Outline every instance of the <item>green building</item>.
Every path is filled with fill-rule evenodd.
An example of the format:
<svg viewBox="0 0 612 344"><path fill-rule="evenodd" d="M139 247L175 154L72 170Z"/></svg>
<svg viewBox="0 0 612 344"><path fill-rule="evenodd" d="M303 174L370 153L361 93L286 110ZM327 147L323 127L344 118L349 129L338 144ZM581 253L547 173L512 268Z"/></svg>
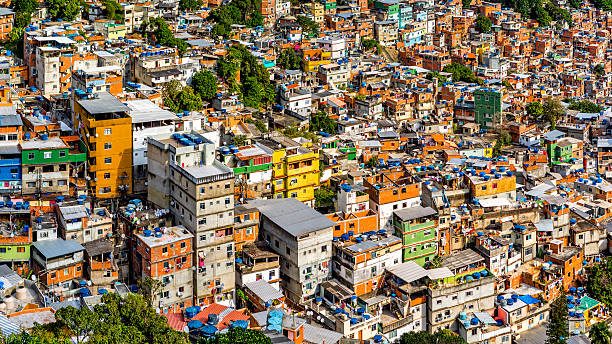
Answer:
<svg viewBox="0 0 612 344"><path fill-rule="evenodd" d="M489 129L494 128L501 124L502 112L502 94L500 90L492 89L486 89L482 88L474 91L474 107L475 123L479 124L484 129Z"/></svg>
<svg viewBox="0 0 612 344"><path fill-rule="evenodd" d="M395 235L402 239L403 249L403 262L413 261L422 266L433 259L437 252L437 241L438 235L436 219L436 211L429 207L416 206L395 211L393 217L393 222L395 230Z"/></svg>
<svg viewBox="0 0 612 344"><path fill-rule="evenodd" d="M399 20L399 0L374 0L374 8L381 11L387 15L387 20Z"/></svg>
<svg viewBox="0 0 612 344"><path fill-rule="evenodd" d="M549 165L554 165L567 162L575 161L574 159L583 155L578 151L582 150L582 144L580 140L569 137L564 137L565 133L555 130L544 135L544 140L548 158Z"/></svg>

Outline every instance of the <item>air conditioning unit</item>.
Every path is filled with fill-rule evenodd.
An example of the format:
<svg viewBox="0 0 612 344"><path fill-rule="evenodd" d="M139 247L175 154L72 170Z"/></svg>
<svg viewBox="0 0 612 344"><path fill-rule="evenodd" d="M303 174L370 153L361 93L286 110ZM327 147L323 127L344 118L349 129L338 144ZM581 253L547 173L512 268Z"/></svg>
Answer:
<svg viewBox="0 0 612 344"><path fill-rule="evenodd" d="M177 296L180 297L184 296L183 295L183 292L179 292L181 291L177 292Z"/></svg>

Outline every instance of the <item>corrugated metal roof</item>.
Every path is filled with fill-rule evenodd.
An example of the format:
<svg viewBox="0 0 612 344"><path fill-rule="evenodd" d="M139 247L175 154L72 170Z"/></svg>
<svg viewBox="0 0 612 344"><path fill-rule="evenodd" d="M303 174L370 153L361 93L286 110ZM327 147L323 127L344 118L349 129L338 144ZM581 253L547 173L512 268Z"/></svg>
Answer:
<svg viewBox="0 0 612 344"><path fill-rule="evenodd" d="M419 280L424 277L428 276L427 270L426 270L413 261L409 261L404 263L394 266L388 269L391 273L408 283Z"/></svg>
<svg viewBox="0 0 612 344"><path fill-rule="evenodd" d="M0 330L3 334L7 336L13 334L17 334L21 332L21 331L20 327L5 316L4 315L0 315Z"/></svg>
<svg viewBox="0 0 612 344"><path fill-rule="evenodd" d="M54 240L50 240L38 241L33 244L36 249L47 259L55 258L58 257L78 252L84 250L83 246L75 240L71 239L67 240L61 239L56 239Z"/></svg>
<svg viewBox="0 0 612 344"><path fill-rule="evenodd" d="M67 206L61 207L59 208L63 218L67 220L78 219L84 218L88 216L86 208L82 205L76 205L74 206Z"/></svg>
<svg viewBox="0 0 612 344"><path fill-rule="evenodd" d="M304 326L304 341L309 343L322 344L333 344L338 343L343 336L343 334L323 328L306 323Z"/></svg>
<svg viewBox="0 0 612 344"><path fill-rule="evenodd" d="M331 228L337 224L298 200L291 198L284 198L280 199L260 200L254 200L247 203L258 208L263 215L282 229L295 237L312 232L327 228Z"/></svg>
<svg viewBox="0 0 612 344"><path fill-rule="evenodd" d="M395 211L395 214L403 221L407 221L423 217L434 215L436 214L436 211L430 207L424 207L420 206L416 206L409 208L403 209Z"/></svg>
<svg viewBox="0 0 612 344"><path fill-rule="evenodd" d="M252 291L255 295L265 302L275 300L283 297L283 293L270 285L269 283L262 279L256 281L245 284L245 287Z"/></svg>

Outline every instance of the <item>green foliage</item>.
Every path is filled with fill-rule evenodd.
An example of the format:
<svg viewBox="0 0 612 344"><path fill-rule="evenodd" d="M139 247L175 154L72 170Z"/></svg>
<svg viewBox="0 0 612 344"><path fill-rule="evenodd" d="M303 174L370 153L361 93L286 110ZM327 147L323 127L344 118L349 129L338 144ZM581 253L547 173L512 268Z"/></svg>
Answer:
<svg viewBox="0 0 612 344"><path fill-rule="evenodd" d="M328 209L334 207L334 202L336 198L336 193L332 190L328 188L324 187L320 187L314 191L315 201L315 208L321 208Z"/></svg>
<svg viewBox="0 0 612 344"><path fill-rule="evenodd" d="M597 75L601 75L605 74L605 68L603 64L596 64L593 69L594 71Z"/></svg>
<svg viewBox="0 0 612 344"><path fill-rule="evenodd" d="M608 259L604 259L601 263L589 267L586 276L588 276L586 284L586 290L589 296L603 303L609 307L612 306L612 260Z"/></svg>
<svg viewBox="0 0 612 344"><path fill-rule="evenodd" d="M32 13L37 9L38 9L39 5L38 1L34 0L12 0L11 3L10 7L16 12L27 13L31 14Z"/></svg>
<svg viewBox="0 0 612 344"><path fill-rule="evenodd" d="M16 12L15 17L14 27L17 28L24 28L30 24L31 22L31 14L27 12Z"/></svg>
<svg viewBox="0 0 612 344"><path fill-rule="evenodd" d="M444 76L442 75L438 72L428 72L425 79L432 80L435 78L437 78L438 79L440 83L445 83L449 80Z"/></svg>
<svg viewBox="0 0 612 344"><path fill-rule="evenodd" d="M239 147L244 146L246 145L247 141L247 137L244 135L238 135L233 137L233 141L235 145Z"/></svg>
<svg viewBox="0 0 612 344"><path fill-rule="evenodd" d="M493 157L499 157L501 154L501 150L504 146L509 145L512 143L512 139L510 135L507 131L503 130L502 130L499 135L497 139L493 148L493 152L492 153Z"/></svg>
<svg viewBox="0 0 612 344"><path fill-rule="evenodd" d="M217 91L217 77L209 71L205 70L197 73L192 77L191 85L196 93L204 100L209 101L214 98Z"/></svg>
<svg viewBox="0 0 612 344"><path fill-rule="evenodd" d="M113 0L103 0L101 4L105 7L104 12L105 17L110 20L119 21L123 21L123 17L122 12L123 10L121 6L117 1Z"/></svg>
<svg viewBox="0 0 612 344"><path fill-rule="evenodd" d="M475 21L475 28L478 32L483 33L487 33L491 31L491 25L492 25L491 21L488 17L480 15L479 14Z"/></svg>
<svg viewBox="0 0 612 344"><path fill-rule="evenodd" d="M191 11L193 11L198 9L203 6L203 1L201 0L180 0L179 3L179 7L184 10Z"/></svg>
<svg viewBox="0 0 612 344"><path fill-rule="evenodd" d="M275 88L271 85L268 71L244 46L236 44L228 48L226 56L217 62L217 73L230 88L230 90L239 92L242 96L245 105L255 108L260 108L265 105L270 104L275 100ZM240 70L240 79L238 83L236 78L238 70Z"/></svg>
<svg viewBox="0 0 612 344"><path fill-rule="evenodd" d="M596 7L596 8L606 10L612 10L612 0L594 0L590 2Z"/></svg>
<svg viewBox="0 0 612 344"><path fill-rule="evenodd" d="M455 334L449 330L440 330L433 334L429 334L428 332L409 332L402 335L398 341L395 342L398 344L467 344L467 342L461 337Z"/></svg>
<svg viewBox="0 0 612 344"><path fill-rule="evenodd" d="M561 104L559 100L555 98L548 98L542 107L542 114L543 118L550 122L552 128L555 129L558 118L562 116L565 112L565 108Z"/></svg>
<svg viewBox="0 0 612 344"><path fill-rule="evenodd" d="M484 85L484 81L476 76L473 71L469 68L464 66L456 62L450 63L452 64L446 65L443 69L443 71L452 74L452 80L455 82L461 81L470 83L474 83L480 85Z"/></svg>
<svg viewBox="0 0 612 344"><path fill-rule="evenodd" d="M508 89L513 89L513 88L509 81L505 80L502 80L502 85Z"/></svg>
<svg viewBox="0 0 612 344"><path fill-rule="evenodd" d="M264 334L263 331L248 329L236 328L232 328L226 333L222 333L218 334L214 337L207 340L202 339L197 343L202 344L272 344L271 339Z"/></svg>
<svg viewBox="0 0 612 344"><path fill-rule="evenodd" d="M9 50L10 50L18 57L22 59L24 58L24 37L25 27L17 27L12 30L6 43L4 47Z"/></svg>
<svg viewBox="0 0 612 344"><path fill-rule="evenodd" d="M199 94L195 94L193 87L183 87L178 80L172 80L166 84L163 90L163 101L164 105L174 112L177 113L185 111L197 111L202 109L202 100ZM146 284L144 287L149 290L156 286ZM154 283L157 281L148 279L142 282ZM156 293L152 293L154 296Z"/></svg>
<svg viewBox="0 0 612 344"><path fill-rule="evenodd" d="M564 21L568 23L571 27L573 25L572 20L571 14L565 9L562 8L551 3L546 4L546 10L547 10L551 18L556 21Z"/></svg>
<svg viewBox="0 0 612 344"><path fill-rule="evenodd" d="M314 20L309 17L299 15L295 18L297 19L297 23L302 27L303 32L305 32L311 34L318 35L319 29L319 25Z"/></svg>
<svg viewBox="0 0 612 344"><path fill-rule="evenodd" d="M315 114L311 115L309 123L309 131L319 131L324 132L330 134L335 134L337 127L337 123L335 120L331 119L329 115L322 111L320 111Z"/></svg>
<svg viewBox="0 0 612 344"><path fill-rule="evenodd" d="M565 293L563 291L553 302L550 309L550 317L546 334L547 337L546 344L565 344L569 335L568 322L567 301Z"/></svg>
<svg viewBox="0 0 612 344"><path fill-rule="evenodd" d="M542 103L538 102L532 102L527 105L526 110L527 114L530 116L535 119L539 119L543 114L543 107Z"/></svg>
<svg viewBox="0 0 612 344"><path fill-rule="evenodd" d="M318 137L314 134L308 131L304 131L300 130L294 126L290 126L281 131L281 133L285 136L291 138L303 137L313 142L317 142L319 141Z"/></svg>
<svg viewBox="0 0 612 344"><path fill-rule="evenodd" d="M366 163L365 166L369 168L373 168L377 166L378 164L378 162L376 158L375 157L371 157Z"/></svg>
<svg viewBox="0 0 612 344"><path fill-rule="evenodd" d="M144 299L144 300L148 302L149 306L152 306L154 297L161 289L163 285L162 282L151 278L147 276L145 279L138 280L137 284L140 291ZM175 95L179 93L176 91Z"/></svg>
<svg viewBox="0 0 612 344"><path fill-rule="evenodd" d="M264 23L263 17L261 14L261 3L254 0L233 0L230 5L221 6L213 10L209 14L209 20L215 23L212 30L211 35L215 37L221 36L225 38L229 37L231 33L231 24L237 24L246 25L250 27L262 26ZM194 1L192 0L184 0L187 1Z"/></svg>
<svg viewBox="0 0 612 344"><path fill-rule="evenodd" d="M465 9L469 8L471 4L471 1L473 0L462 0L462 7Z"/></svg>
<svg viewBox="0 0 612 344"><path fill-rule="evenodd" d="M598 113L602 111L603 111L603 107L594 103L590 101L583 101L579 102L573 102L573 103L569 105L568 109L573 110L574 110L585 113Z"/></svg>
<svg viewBox="0 0 612 344"><path fill-rule="evenodd" d="M164 46L172 47L176 48L179 55L182 56L186 53L187 49L187 44L182 40L175 38L172 31L171 31L167 22L162 18L158 17L152 19L150 25L154 28L153 32L157 43Z"/></svg>
<svg viewBox="0 0 612 344"><path fill-rule="evenodd" d="M87 307L79 309L71 307L62 308L56 312L56 322L37 326L33 328L30 335L24 333L14 337L6 344L29 343L48 343L63 344L70 343L70 338L74 338L77 343L104 344L188 344L186 335L169 327L166 318L158 314L142 295L130 294L123 298L113 293L102 296L102 303L94 306L93 311Z"/></svg>
<svg viewBox="0 0 612 344"><path fill-rule="evenodd" d="M75 20L76 16L80 13L82 4L83 4L81 0L47 0L48 7L48 11L51 18L56 19L61 19L65 21L71 21Z"/></svg>
<svg viewBox="0 0 612 344"><path fill-rule="evenodd" d="M296 54L294 49L288 48L289 49L282 50L278 59L277 60L277 65L285 69L292 70L297 70L301 69L301 58Z"/></svg>
<svg viewBox="0 0 612 344"><path fill-rule="evenodd" d="M592 344L610 344L612 337L612 332L611 332L608 324L604 321L605 322L599 322L592 326L589 332L589 338Z"/></svg>
<svg viewBox="0 0 612 344"><path fill-rule="evenodd" d="M576 9L580 9L582 7L583 1L581 0L569 0L569 4L572 8Z"/></svg>
<svg viewBox="0 0 612 344"><path fill-rule="evenodd" d="M247 123L254 124L261 133L266 133L268 130L264 122L260 121L260 120L249 118L248 118L244 121Z"/></svg>
<svg viewBox="0 0 612 344"><path fill-rule="evenodd" d="M378 50L380 45L378 41L374 39L366 39L362 41L361 44L365 51L369 51L375 48Z"/></svg>
<svg viewBox="0 0 612 344"><path fill-rule="evenodd" d="M523 17L536 20L542 26L549 26L552 20L561 21L565 21L572 26L571 16L567 10L563 9L551 2L545 4L544 0L504 0L504 6L510 7L521 14ZM607 1L612 1L612 0L604 0ZM578 1L580 0L573 0Z"/></svg>

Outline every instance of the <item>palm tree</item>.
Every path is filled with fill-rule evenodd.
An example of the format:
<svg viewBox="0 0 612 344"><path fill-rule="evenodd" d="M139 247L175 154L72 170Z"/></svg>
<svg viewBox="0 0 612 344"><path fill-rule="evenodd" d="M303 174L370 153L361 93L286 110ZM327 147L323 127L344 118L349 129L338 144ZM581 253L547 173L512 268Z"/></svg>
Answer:
<svg viewBox="0 0 612 344"><path fill-rule="evenodd" d="M607 323L603 322L599 322L591 327L589 334L589 338L593 344L610 344L610 340L612 339L612 333Z"/></svg>

